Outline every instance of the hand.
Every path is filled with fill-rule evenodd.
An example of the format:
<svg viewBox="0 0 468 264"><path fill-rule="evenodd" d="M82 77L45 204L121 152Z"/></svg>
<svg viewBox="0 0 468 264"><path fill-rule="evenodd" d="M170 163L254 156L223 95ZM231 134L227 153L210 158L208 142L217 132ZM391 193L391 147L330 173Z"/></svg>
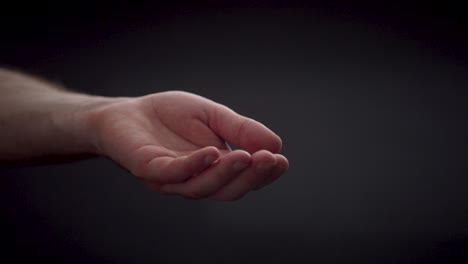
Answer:
<svg viewBox="0 0 468 264"><path fill-rule="evenodd" d="M288 169L288 160L278 153L282 145L281 139L266 127L258 122L240 115L224 106L199 96L183 92L163 92L142 97L125 99L117 101L89 112L87 119L96 136L93 141L97 152L115 161L157 191L164 194L178 195L192 199L206 198L215 200L232 201L242 198L249 191L263 187L280 177ZM244 149L231 151L226 141Z"/></svg>

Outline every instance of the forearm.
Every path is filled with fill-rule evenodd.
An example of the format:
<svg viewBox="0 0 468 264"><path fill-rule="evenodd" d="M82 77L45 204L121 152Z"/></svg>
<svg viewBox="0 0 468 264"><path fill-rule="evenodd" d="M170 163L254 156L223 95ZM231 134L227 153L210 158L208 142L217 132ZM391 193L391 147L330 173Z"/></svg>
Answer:
<svg viewBox="0 0 468 264"><path fill-rule="evenodd" d="M89 129L79 114L84 110L111 102L111 98L100 97L70 92L56 85L22 74L0 69L0 163L7 164L13 163L30 164L46 162L56 162L67 161L91 156L95 154Z"/></svg>

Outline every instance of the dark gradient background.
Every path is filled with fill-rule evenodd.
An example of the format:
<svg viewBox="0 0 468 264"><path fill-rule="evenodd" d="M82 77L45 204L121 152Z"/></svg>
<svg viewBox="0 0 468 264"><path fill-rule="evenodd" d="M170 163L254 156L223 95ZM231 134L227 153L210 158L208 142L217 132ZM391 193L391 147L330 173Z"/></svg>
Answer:
<svg viewBox="0 0 468 264"><path fill-rule="evenodd" d="M43 76L78 91L109 96L135 96L175 89L193 92L227 105L238 112L263 122L284 139L283 153L290 159L290 171L270 187L249 194L238 202L193 201L152 192L136 179L107 159L88 160L70 164L21 168L4 167L0 169L1 255L20 260L77 263L87 262L138 263L142 262L237 263L448 263L468 261L468 145L467 141L468 31L464 8L448 4L393 4L334 1L328 3L263 1L238 2L206 1L170 1L148 5L103 5L84 6L65 4L3 7L0 37L0 64Z"/></svg>

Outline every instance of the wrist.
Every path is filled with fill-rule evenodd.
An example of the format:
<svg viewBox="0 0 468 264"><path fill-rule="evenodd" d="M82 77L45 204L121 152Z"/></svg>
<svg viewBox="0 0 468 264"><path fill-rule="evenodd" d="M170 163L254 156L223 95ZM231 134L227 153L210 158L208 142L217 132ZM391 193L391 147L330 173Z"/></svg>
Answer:
<svg viewBox="0 0 468 264"><path fill-rule="evenodd" d="M72 105L73 105L68 113L66 112L60 114L60 118L63 125L62 126L73 139L79 149L79 152L95 155L105 155L99 146L98 130L99 124L98 116L100 111L111 105L127 100L129 98L119 97L108 97L88 95L78 94L73 94L69 99L73 101Z"/></svg>

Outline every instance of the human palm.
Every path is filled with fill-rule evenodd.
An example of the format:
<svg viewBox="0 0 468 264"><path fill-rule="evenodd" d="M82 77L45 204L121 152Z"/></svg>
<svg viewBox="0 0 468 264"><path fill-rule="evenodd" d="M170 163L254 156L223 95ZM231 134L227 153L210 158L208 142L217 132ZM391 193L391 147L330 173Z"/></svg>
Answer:
<svg viewBox="0 0 468 264"><path fill-rule="evenodd" d="M258 189L275 180L287 170L288 162L286 158L278 153L281 148L281 139L264 126L256 121L239 115L226 107L202 97L183 92L164 92L136 98L128 98L102 108L95 112L93 118L97 133L95 143L100 153L112 159L160 193L175 194L194 199L206 198L218 200L237 200L253 189ZM244 149L232 151L226 141Z"/></svg>

